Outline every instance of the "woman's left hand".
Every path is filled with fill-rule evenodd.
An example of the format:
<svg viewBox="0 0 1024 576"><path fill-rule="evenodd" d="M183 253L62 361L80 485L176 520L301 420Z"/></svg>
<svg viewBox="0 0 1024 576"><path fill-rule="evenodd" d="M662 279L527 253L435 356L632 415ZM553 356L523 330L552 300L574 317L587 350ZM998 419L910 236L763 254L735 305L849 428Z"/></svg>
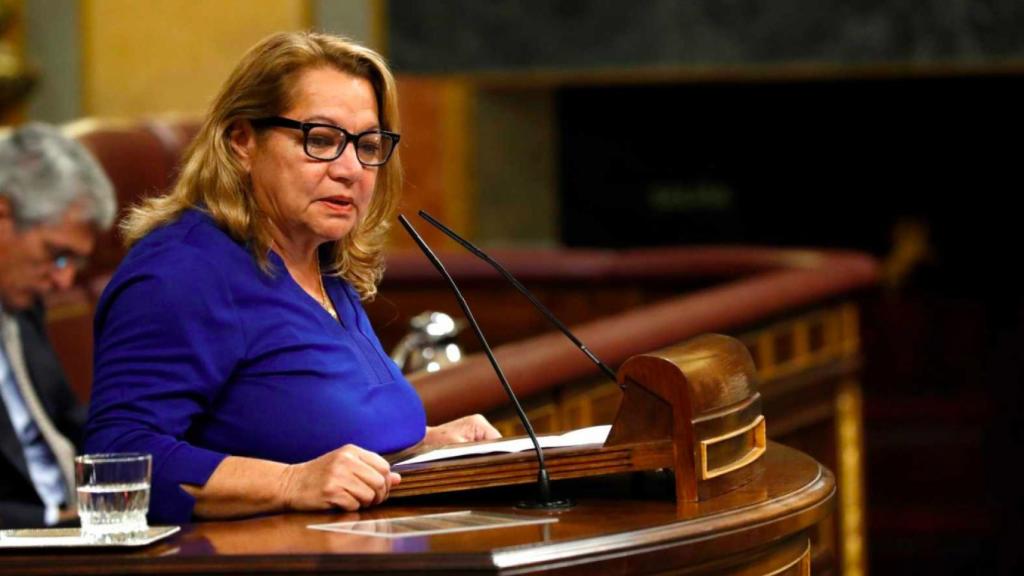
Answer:
<svg viewBox="0 0 1024 576"><path fill-rule="evenodd" d="M438 426L428 426L422 444L427 445L440 445L489 440L500 438L501 434L479 413L454 420Z"/></svg>

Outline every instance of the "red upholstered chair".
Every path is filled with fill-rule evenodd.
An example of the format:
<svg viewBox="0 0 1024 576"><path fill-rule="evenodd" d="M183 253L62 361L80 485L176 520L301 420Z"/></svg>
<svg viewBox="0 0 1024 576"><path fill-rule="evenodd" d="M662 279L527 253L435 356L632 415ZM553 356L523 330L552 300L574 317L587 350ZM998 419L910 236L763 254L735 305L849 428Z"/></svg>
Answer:
<svg viewBox="0 0 1024 576"><path fill-rule="evenodd" d="M198 121L187 118L177 119L149 120L144 122L84 120L65 126L65 132L83 143L102 165L115 188L119 206L119 218L127 207L146 195L162 192L172 183L181 157L198 128ZM92 319L95 303L125 252L117 226L98 237L95 250L86 269L80 274L73 289L66 293L54 295L47 299L49 333L74 391L83 400L87 399L91 385L92 359Z"/></svg>
<svg viewBox="0 0 1024 576"><path fill-rule="evenodd" d="M191 119L167 120L150 120L143 122L102 121L86 119L67 126L66 131L84 144L104 168L116 191L120 216L126 208L147 195L163 192L172 184L182 155L198 128L198 121ZM93 279L107 275L114 270L124 254L124 248L116 227L100 237L88 268L82 274L82 283L88 285Z"/></svg>

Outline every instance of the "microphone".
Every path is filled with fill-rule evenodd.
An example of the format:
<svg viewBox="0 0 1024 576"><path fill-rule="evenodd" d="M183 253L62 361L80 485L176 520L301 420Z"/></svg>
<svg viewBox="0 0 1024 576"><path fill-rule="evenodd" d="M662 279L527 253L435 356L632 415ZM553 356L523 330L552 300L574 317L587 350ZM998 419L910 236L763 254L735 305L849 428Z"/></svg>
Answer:
<svg viewBox="0 0 1024 576"><path fill-rule="evenodd" d="M508 271L500 264L480 249L467 240L463 238L423 210L418 210L419 216L454 240L476 256L483 260L494 268L518 291L523 295L558 329L592 361L602 370L607 377L618 384L617 374L605 364L584 344L542 303ZM625 389L625 385L619 384L621 388Z"/></svg>
<svg viewBox="0 0 1024 576"><path fill-rule="evenodd" d="M483 349L508 396L518 416L534 446L538 461L538 481L539 496L538 500L521 501L517 504L517 508L534 509L566 509L574 506L574 501L567 499L554 499L551 493L550 478L545 464L543 452L532 426L511 386L508 382L468 304L452 278L440 260L433 252L404 215L399 215L399 221L428 259L445 279L453 291L458 303L482 345Z"/></svg>

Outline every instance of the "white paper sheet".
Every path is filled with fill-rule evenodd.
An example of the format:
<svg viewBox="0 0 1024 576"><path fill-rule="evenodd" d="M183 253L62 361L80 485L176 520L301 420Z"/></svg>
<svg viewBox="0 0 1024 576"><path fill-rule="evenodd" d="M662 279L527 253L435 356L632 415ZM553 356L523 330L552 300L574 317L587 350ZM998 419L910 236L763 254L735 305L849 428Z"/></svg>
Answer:
<svg viewBox="0 0 1024 576"><path fill-rule="evenodd" d="M533 444L529 437L463 445L455 445L434 450L396 463L396 466L435 461L472 455L479 455L499 452L514 453L533 449ZM538 441L542 448L573 447L605 443L612 425L601 425L571 431L558 435L538 436Z"/></svg>

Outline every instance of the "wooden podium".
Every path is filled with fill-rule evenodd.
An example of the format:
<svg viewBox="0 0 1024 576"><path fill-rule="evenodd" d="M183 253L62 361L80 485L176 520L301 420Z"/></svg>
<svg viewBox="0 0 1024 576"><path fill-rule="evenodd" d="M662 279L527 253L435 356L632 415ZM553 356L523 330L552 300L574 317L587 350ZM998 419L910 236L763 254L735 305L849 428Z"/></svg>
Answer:
<svg viewBox="0 0 1024 576"><path fill-rule="evenodd" d="M533 454L491 456L410 466L403 470L403 481L384 506L357 513L289 514L234 521L195 523L165 542L138 551L0 553L0 574L116 573L187 574L381 573L496 574L554 573L563 574L712 574L807 575L813 566L829 565L831 551L813 548L811 530L831 514L836 490L833 475L810 457L784 446L765 442L765 428L750 355L739 342L726 336L703 336L673 348L629 359L618 372L626 393L606 445L545 451L553 479L574 479L556 486L579 503L562 512L516 511L514 488L494 488L535 481L537 466ZM309 530L307 525L337 521L388 518L467 509L557 517L557 523L396 539ZM657 490L658 478L669 478L663 495ZM636 479L654 480L655 490ZM620 473L656 470L643 476Z"/></svg>
<svg viewBox="0 0 1024 576"><path fill-rule="evenodd" d="M763 457L766 451L765 423L756 386L756 373L749 353L739 341L722 335L705 335L664 351L632 357L619 370L618 377L625 394L605 445L544 450L551 479L564 479L668 468L674 472L677 507L682 511L688 503L706 500L748 483L763 472ZM403 476L403 482L391 495L397 497L535 482L537 477L536 456L532 451L395 467Z"/></svg>

